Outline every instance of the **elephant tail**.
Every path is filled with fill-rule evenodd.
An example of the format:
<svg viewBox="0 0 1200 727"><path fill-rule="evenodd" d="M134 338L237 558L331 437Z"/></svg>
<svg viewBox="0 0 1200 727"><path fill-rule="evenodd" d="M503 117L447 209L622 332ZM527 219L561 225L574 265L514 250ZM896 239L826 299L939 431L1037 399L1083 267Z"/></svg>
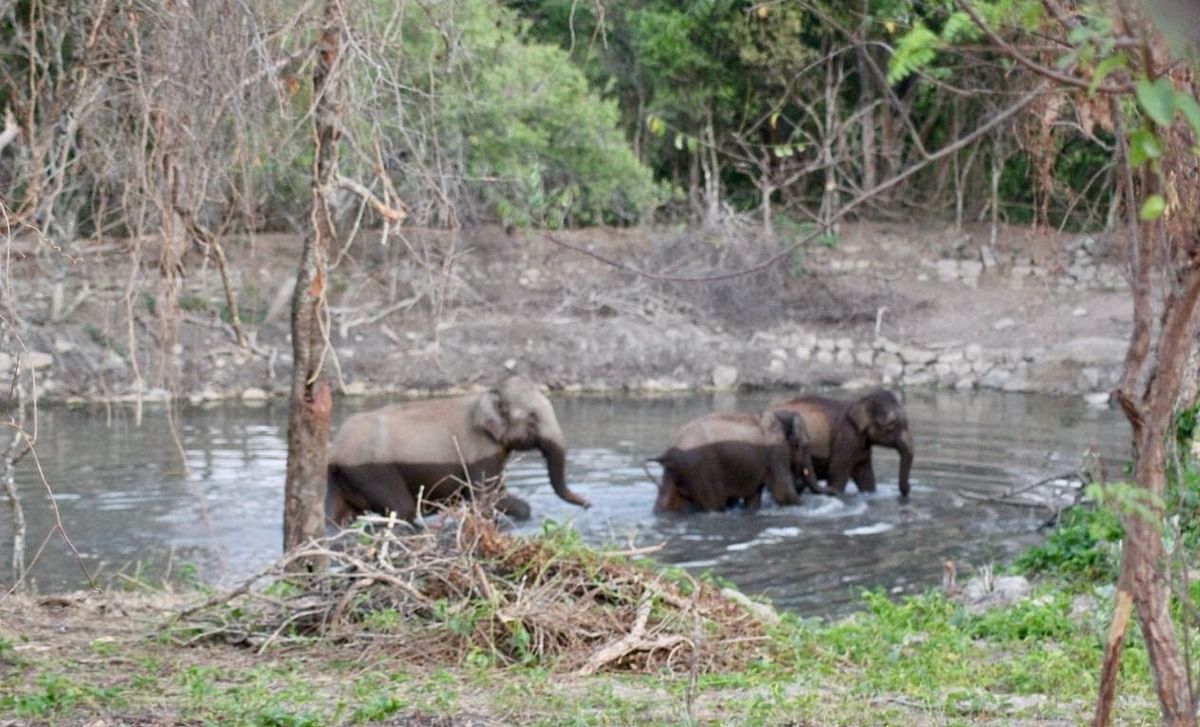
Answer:
<svg viewBox="0 0 1200 727"><path fill-rule="evenodd" d="M670 451L658 456L659 457L648 458L642 462L643 469L647 475L649 481L657 487L659 484L659 478L653 475L648 466L652 462L660 464L666 470L671 468L671 460Z"/></svg>
<svg viewBox="0 0 1200 727"><path fill-rule="evenodd" d="M656 487L660 486L658 477L655 477L649 467L650 462L660 463L665 470L667 466L666 459L666 455L660 455L657 457L651 457L642 460L642 470L646 471L647 478Z"/></svg>

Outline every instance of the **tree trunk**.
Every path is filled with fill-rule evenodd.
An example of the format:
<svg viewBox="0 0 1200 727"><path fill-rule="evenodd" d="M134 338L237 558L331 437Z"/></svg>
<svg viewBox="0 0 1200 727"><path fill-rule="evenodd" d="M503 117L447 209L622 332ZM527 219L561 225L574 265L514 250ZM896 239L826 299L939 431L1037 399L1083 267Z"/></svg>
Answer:
<svg viewBox="0 0 1200 727"><path fill-rule="evenodd" d="M1132 428L1136 486L1152 497L1145 501L1149 514L1128 514L1121 519L1125 530L1118 583L1118 605L1131 596L1141 626L1164 725L1195 726L1196 720L1187 668L1181 655L1169 607L1169 584L1160 529L1162 514L1160 505L1167 486L1165 440L1170 434L1185 375L1195 375L1188 367L1197 331L1197 310L1200 305L1200 238L1196 233L1200 212L1196 206L1200 194L1190 186L1173 185L1180 199L1178 213L1150 223L1139 223L1133 201L1137 197L1116 100L1111 106L1118 132L1122 190L1126 205L1132 291L1134 299L1134 327L1117 398ZM1200 162L1188 151L1194 143L1190 134L1179 125L1162 131L1166 146L1161 177L1144 171L1140 187L1145 195L1158 191L1160 180L1194 180L1200 171ZM1120 649L1116 642L1125 618L1118 608L1103 667L1094 725L1105 726L1110 718ZM1170 282L1162 304L1161 322L1156 331L1152 293L1159 273ZM1190 77L1182 84L1194 97L1198 89ZM1163 250L1156 249L1160 240L1168 243Z"/></svg>
<svg viewBox="0 0 1200 727"><path fill-rule="evenodd" d="M320 379L328 338L327 284L326 273L328 254L335 232L333 205L337 182L340 103L338 76L342 21L339 1L327 0L324 7L323 23L313 75L315 106L313 116L315 143L312 188L311 231L304 241L292 306L293 367L288 433L288 457L285 489L284 550L291 550L324 532L323 494L326 480L326 449L329 437L331 399L329 383ZM314 563L301 563L300 568L319 566Z"/></svg>
<svg viewBox="0 0 1200 727"><path fill-rule="evenodd" d="M26 523L20 499L15 484L15 465L28 450L27 439L24 428L26 407L23 387L20 380L21 370L19 356L12 370L12 381L10 389L14 393L15 403L15 411L9 411L13 431L12 438L5 452L3 460L3 470L0 474L0 480L7 498L13 523L12 552L11 562L13 590L23 591L25 587L24 579L26 568L25 553Z"/></svg>

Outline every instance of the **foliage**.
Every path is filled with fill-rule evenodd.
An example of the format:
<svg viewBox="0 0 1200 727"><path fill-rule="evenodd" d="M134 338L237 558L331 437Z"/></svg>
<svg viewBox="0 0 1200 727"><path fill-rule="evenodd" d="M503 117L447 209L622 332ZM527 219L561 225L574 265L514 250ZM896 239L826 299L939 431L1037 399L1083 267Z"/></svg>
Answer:
<svg viewBox="0 0 1200 727"><path fill-rule="evenodd" d="M1033 546L1021 553L1013 563L1016 569L1033 574L1049 574L1073 580L1092 582L1108 582L1115 578L1117 563L1117 546L1123 533L1114 513L1103 508L1077 506L1063 510L1054 529L1043 544Z"/></svg>

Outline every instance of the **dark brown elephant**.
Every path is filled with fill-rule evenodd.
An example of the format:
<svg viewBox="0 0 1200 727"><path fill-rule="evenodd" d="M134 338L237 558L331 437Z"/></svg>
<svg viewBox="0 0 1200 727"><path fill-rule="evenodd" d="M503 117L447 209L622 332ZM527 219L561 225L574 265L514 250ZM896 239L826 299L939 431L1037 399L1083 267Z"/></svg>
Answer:
<svg viewBox="0 0 1200 727"><path fill-rule="evenodd" d="M470 496L470 489L462 486L467 474L473 484L500 475L509 453L518 450L539 449L546 459L550 482L560 499L587 508L589 502L569 489L565 480L565 440L549 400L529 380L514 376L483 394L398 404L349 416L335 437L329 459L326 504L327 518L340 527L367 510L386 515L391 510L406 521L415 518L418 498L434 504L457 495ZM516 519L528 519L529 505L515 496L504 495L497 508Z"/></svg>
<svg viewBox="0 0 1200 727"><path fill-rule="evenodd" d="M696 419L679 428L666 452L652 460L663 464L663 473L654 510L658 512L720 511L742 500L748 509L755 510L760 505L764 486L769 489L775 502L784 506L799 503L797 484L822 492L815 480L807 445L808 438L802 418L783 412L757 413L714 413Z"/></svg>
<svg viewBox="0 0 1200 727"><path fill-rule="evenodd" d="M802 417L810 437L810 450L816 476L825 480L832 491L843 493L848 480L854 480L860 492L872 492L877 489L871 458L871 447L883 446L895 449L900 454L899 485L901 496L907 497L910 491L909 476L913 458L913 440L904 408L890 391L879 390L852 401L838 400L814 395L798 397L772 405L774 410L794 413Z"/></svg>

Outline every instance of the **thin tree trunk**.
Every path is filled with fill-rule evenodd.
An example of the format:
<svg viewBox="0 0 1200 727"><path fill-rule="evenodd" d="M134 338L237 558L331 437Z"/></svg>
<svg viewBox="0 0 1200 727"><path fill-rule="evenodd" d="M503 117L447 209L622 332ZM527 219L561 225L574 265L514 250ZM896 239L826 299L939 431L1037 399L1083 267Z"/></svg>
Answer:
<svg viewBox="0 0 1200 727"><path fill-rule="evenodd" d="M15 412L11 412L13 431L12 438L5 452L3 460L3 470L0 476L4 491L8 500L13 523L12 554L11 566L14 589L24 590L26 525L23 510L15 484L15 470L16 464L28 449L25 431L25 405L24 390L20 381L20 357L12 370L15 404Z"/></svg>
<svg viewBox="0 0 1200 727"><path fill-rule="evenodd" d="M327 0L324 7L323 25L313 75L315 106L313 117L315 144L312 189L311 230L304 242L292 306L293 368L288 434L288 458L285 491L284 550L291 550L324 532L323 494L326 480L326 449L329 437L331 398L329 383L320 378L328 337L326 269L329 249L334 238L333 199L337 185L340 104L338 74L342 22L338 0ZM315 567L321 564L301 563L298 567Z"/></svg>

